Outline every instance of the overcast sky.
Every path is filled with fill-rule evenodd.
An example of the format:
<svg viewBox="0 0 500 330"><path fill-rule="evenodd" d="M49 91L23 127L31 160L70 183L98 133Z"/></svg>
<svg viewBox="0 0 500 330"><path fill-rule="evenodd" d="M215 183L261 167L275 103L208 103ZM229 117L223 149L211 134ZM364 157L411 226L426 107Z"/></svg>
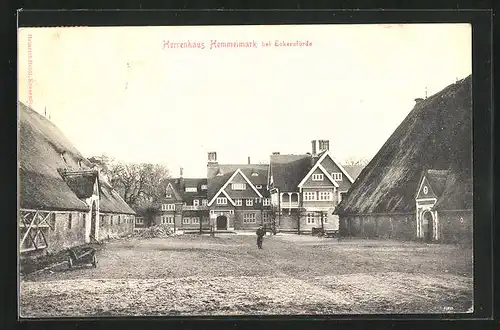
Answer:
<svg viewBox="0 0 500 330"><path fill-rule="evenodd" d="M217 151L219 163L246 163L249 156L253 163L268 162L271 152L301 153L310 152L312 139L329 139L331 152L340 162L350 157L371 159L413 107L415 98L424 97L426 88L429 96L472 73L470 25L440 24L436 25L397 25L393 26L363 25L180 27L32 28L19 30L19 101L30 104L28 77L32 79L32 107L42 114L46 108L52 120L86 157L105 154L124 161L165 163L176 177L179 173L179 167L183 166L185 177L206 177L207 151ZM210 49L211 40L226 41L257 41L258 48ZM163 42L189 41L205 43L205 49L163 49ZM312 42L311 47L275 47L275 40L293 41L298 40ZM260 41L271 41L272 47L263 48ZM31 51L31 64L28 63L28 47Z"/></svg>

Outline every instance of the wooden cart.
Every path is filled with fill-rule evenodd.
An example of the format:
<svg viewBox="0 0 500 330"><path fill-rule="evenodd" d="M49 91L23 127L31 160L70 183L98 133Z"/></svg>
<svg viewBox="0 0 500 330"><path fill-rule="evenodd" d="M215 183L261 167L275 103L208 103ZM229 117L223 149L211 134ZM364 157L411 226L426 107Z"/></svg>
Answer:
<svg viewBox="0 0 500 330"><path fill-rule="evenodd" d="M68 251L68 262L69 268L73 268L74 266L79 265L91 264L95 269L97 266L97 261L96 250L91 247L85 247L79 251L69 248Z"/></svg>

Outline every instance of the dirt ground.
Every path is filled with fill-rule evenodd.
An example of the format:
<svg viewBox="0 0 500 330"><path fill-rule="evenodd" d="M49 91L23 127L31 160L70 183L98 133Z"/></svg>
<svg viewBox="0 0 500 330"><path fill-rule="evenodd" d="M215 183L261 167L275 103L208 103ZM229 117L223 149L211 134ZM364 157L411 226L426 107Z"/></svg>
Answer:
<svg viewBox="0 0 500 330"><path fill-rule="evenodd" d="M254 236L226 234L214 237L193 235L145 240L133 238L110 242L98 253L98 268L82 267L77 269L48 272L25 278L21 281L20 294L21 315L25 317L90 316L120 316L187 315L294 314L421 313L465 312L472 306L472 250L453 246L377 240L341 240L291 235L266 236L263 250L257 250Z"/></svg>

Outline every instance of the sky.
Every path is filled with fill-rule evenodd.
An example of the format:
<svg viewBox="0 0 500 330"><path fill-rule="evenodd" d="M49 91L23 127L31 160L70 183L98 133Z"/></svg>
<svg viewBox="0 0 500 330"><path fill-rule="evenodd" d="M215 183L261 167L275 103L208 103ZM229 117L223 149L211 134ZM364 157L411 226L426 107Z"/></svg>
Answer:
<svg viewBox="0 0 500 330"><path fill-rule="evenodd" d="M311 151L311 140L325 139L330 141L330 150L337 160L372 158L414 106L414 98L429 96L472 73L472 56L471 27L467 24L407 24L403 25L315 25L247 26L139 27L93 27L25 28L18 30L18 99L42 114L46 113L83 155L89 157L104 154L125 162L149 162L167 165L175 177L182 166L185 177L206 177L207 152L216 151L219 163L245 164L249 156L252 163L268 162L270 153L301 154ZM259 47L209 48L213 42L255 42ZM204 43L205 48L164 48L167 41L171 44L181 42ZM309 46L275 46L277 42L308 42ZM271 46L263 47L262 42L268 42Z"/></svg>

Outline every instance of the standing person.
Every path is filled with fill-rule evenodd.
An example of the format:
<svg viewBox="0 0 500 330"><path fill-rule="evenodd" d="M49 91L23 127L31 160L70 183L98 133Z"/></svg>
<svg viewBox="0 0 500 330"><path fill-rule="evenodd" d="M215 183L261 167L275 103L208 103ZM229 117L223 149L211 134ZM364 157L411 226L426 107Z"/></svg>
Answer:
<svg viewBox="0 0 500 330"><path fill-rule="evenodd" d="M262 249L263 236L265 235L265 232L262 226L259 226L259 227L256 232L257 238L257 245L259 249Z"/></svg>

